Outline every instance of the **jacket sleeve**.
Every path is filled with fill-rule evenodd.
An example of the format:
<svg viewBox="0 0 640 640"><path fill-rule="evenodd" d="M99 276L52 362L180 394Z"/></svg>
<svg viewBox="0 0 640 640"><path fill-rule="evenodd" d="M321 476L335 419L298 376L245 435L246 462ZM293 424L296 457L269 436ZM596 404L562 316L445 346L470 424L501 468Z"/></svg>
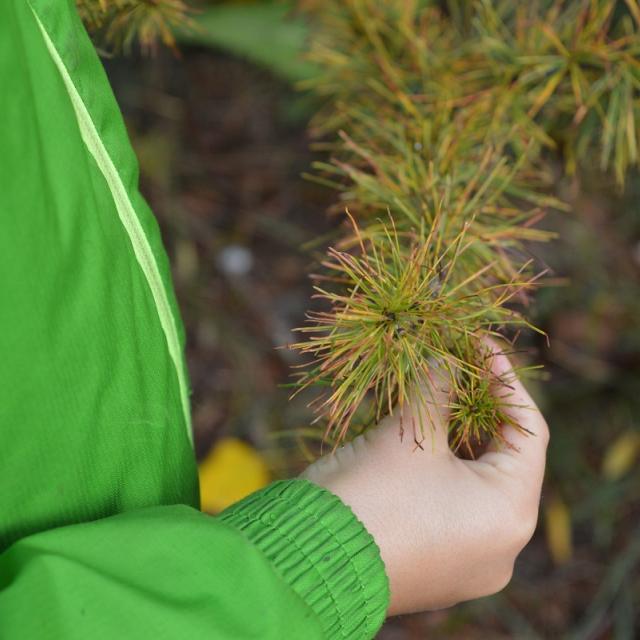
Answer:
<svg viewBox="0 0 640 640"><path fill-rule="evenodd" d="M303 479L275 483L237 503L215 518L185 506L161 506L132 511L91 522L52 529L20 539L0 556L0 638L7 640L148 638L313 640L323 638L372 639L384 619L388 601L387 580L377 547L363 526L338 498Z"/></svg>

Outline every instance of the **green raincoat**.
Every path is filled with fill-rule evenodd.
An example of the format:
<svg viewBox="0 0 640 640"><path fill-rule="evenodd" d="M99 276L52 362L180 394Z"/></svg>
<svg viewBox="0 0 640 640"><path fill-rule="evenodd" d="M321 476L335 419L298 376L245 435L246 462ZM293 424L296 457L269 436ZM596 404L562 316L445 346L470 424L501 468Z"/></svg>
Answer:
<svg viewBox="0 0 640 640"><path fill-rule="evenodd" d="M349 509L329 493L303 480L277 482L213 518L200 512L196 468L193 455L183 331L156 222L138 191L138 169L121 117L104 72L70 0L0 0L0 640L162 638L305 639L372 638L382 622L388 602L387 581L377 546Z"/></svg>

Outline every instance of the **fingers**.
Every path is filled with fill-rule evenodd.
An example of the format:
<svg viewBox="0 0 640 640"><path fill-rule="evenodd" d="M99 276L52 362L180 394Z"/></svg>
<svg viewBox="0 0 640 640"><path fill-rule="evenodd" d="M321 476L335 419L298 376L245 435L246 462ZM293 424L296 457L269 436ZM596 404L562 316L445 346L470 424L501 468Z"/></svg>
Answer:
<svg viewBox="0 0 640 640"><path fill-rule="evenodd" d="M421 382L412 389L409 396L402 406L396 407L393 415L382 421L380 428L386 430L401 443L402 447L414 450L449 452L448 441L449 404L451 386L447 372L434 362L425 374Z"/></svg>
<svg viewBox="0 0 640 640"><path fill-rule="evenodd" d="M491 351L491 372L495 377L494 394L503 401L503 410L520 429L505 423L501 428L505 444L494 443L478 461L517 469L518 473L527 473L529 478L541 481L544 471L549 433L548 427L544 418L513 370L512 364L496 343L486 340L487 344Z"/></svg>
<svg viewBox="0 0 640 640"><path fill-rule="evenodd" d="M448 439L449 409L451 389L451 385L446 373L440 366L434 365L419 386L414 395L410 400L411 411L417 416L421 430L416 440L423 447L428 444L435 450L449 452Z"/></svg>

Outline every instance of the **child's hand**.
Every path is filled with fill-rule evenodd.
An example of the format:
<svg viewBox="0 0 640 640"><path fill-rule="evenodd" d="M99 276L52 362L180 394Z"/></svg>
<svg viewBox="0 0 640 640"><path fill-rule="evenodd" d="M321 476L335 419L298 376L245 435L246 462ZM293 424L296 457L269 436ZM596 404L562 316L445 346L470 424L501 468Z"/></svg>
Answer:
<svg viewBox="0 0 640 640"><path fill-rule="evenodd" d="M447 416L430 408L434 435L427 434L421 450L414 442L406 410L404 420L405 433L402 442L399 437L399 420L396 416L385 419L377 428L311 465L303 475L315 483L328 489L349 505L377 541L390 580L391 596L389 615L446 607L458 602L492 594L504 588L510 580L515 559L531 537L536 526L549 432L545 420L522 385L514 376L508 359L494 350L493 371L511 386L495 390L508 403L523 406L508 410L518 423L533 434L526 436L505 425L503 432L511 447L493 448L474 461L458 459L447 445ZM439 407L447 402L446 390L442 397L434 399Z"/></svg>

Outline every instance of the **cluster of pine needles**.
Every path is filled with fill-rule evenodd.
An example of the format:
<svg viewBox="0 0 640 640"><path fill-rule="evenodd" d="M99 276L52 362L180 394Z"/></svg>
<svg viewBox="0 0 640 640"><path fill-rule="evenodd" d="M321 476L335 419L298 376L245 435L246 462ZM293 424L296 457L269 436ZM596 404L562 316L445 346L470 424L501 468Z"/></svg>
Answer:
<svg viewBox="0 0 640 640"><path fill-rule="evenodd" d="M640 97L640 6L637 0L444 0L298 0L312 27L309 56L321 73L307 84L324 102L312 125L330 160L316 163L313 178L339 192L336 211L347 212L343 229L317 275L316 291L326 308L310 314L303 341L291 346L310 357L311 363L297 378L298 391L312 387L321 390L313 404L328 440L336 444L397 410L401 416L410 397L429 405L429 386L448 386L451 447L470 455L485 441L501 437L500 424L509 423L508 400L495 389L507 381L494 379L485 345L487 336L503 337L513 344L522 329L535 329L525 316L532 291L545 281L531 254L532 244L552 238L539 224L549 207L566 208L552 195L561 173L576 175L585 163L609 175L621 189L629 168L638 164ZM191 27L190 8L184 0L76 0L80 15L91 32L110 50L129 50L136 41L144 51L153 51L159 42L174 49L176 31ZM428 438L428 424L412 425L417 444Z"/></svg>
<svg viewBox="0 0 640 640"><path fill-rule="evenodd" d="M128 52L137 44L144 53L154 53L159 43L176 51L175 31L191 28L193 24L190 16L191 10L183 0L76 0L76 5L80 16L88 30L100 43L106 52Z"/></svg>
<svg viewBox="0 0 640 640"><path fill-rule="evenodd" d="M335 444L404 407L434 381L434 371L444 372L449 394L451 447L471 455L486 439L501 438L500 424L509 423L508 394L495 393L497 384L485 346L487 336L505 336L512 344L522 329L534 329L525 316L530 295L544 275L531 257L531 244L551 238L539 225L548 207L564 208L552 195L562 167L567 174L577 173L583 163L594 163L622 188L628 168L638 162L637 118L640 111L640 8L635 0L532 0L526 4L503 0L307 0L302 3L313 27L309 55L322 71L309 85L326 103L313 122L330 160L315 164L315 179L339 191L338 211L347 211L343 232L323 262L315 289L326 310L310 313L308 325L300 329L306 339L292 346L313 362L297 378L299 390L314 386L320 393L312 404L325 426L325 436ZM413 425L417 444L429 436L425 425Z"/></svg>

